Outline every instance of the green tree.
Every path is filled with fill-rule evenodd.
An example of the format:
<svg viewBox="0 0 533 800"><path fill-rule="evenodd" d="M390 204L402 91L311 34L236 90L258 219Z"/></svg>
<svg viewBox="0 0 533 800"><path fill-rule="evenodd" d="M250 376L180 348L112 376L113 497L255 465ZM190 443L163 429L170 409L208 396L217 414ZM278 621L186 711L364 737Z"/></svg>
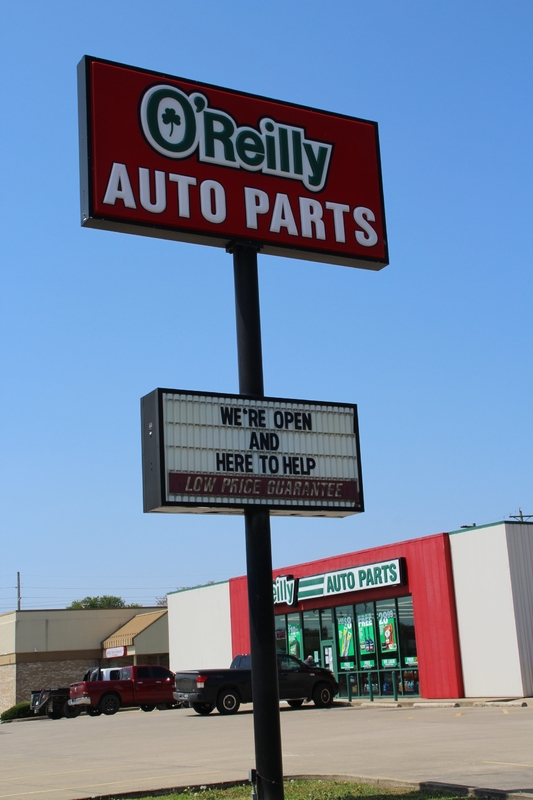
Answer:
<svg viewBox="0 0 533 800"><path fill-rule="evenodd" d="M75 600L66 608L75 610L90 609L113 608L136 608L140 607L138 603L126 604L123 598L117 596L107 595L102 596L96 596L94 597L88 596L81 600Z"/></svg>

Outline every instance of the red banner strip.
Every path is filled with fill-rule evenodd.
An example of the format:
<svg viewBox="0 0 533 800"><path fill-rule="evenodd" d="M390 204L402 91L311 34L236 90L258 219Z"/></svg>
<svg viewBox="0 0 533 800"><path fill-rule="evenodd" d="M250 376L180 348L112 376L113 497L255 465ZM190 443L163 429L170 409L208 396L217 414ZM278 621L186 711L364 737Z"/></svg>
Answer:
<svg viewBox="0 0 533 800"><path fill-rule="evenodd" d="M283 500L285 504L308 502L321 504L345 501L356 503L360 500L356 481L350 480L278 477L274 476L246 476L232 477L224 475L170 472L168 476L169 495L222 497L234 502L243 500L258 499Z"/></svg>

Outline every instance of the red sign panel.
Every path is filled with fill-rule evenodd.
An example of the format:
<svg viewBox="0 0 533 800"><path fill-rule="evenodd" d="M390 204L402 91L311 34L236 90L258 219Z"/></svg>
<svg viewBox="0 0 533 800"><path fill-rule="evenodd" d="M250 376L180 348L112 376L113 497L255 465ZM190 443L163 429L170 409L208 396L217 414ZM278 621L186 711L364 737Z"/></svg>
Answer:
<svg viewBox="0 0 533 800"><path fill-rule="evenodd" d="M256 244L261 252L377 270L388 264L377 123L285 103L85 56L79 66L80 137L82 193L82 225L227 248L234 242Z"/></svg>

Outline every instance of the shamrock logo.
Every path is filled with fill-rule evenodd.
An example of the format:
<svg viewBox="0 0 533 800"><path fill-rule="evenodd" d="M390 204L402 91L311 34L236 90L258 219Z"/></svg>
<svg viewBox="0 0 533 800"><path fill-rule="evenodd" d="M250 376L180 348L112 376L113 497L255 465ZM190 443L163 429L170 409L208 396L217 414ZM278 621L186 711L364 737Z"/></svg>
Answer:
<svg viewBox="0 0 533 800"><path fill-rule="evenodd" d="M170 123L170 137L173 133L173 127L181 124L181 120L175 109L168 107L170 108L166 108L162 116L162 120L165 125Z"/></svg>

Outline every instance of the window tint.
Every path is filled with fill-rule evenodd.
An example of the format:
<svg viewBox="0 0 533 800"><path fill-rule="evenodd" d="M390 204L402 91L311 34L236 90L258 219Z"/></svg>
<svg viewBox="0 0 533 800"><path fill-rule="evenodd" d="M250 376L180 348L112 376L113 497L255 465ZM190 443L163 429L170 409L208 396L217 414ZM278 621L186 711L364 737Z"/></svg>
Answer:
<svg viewBox="0 0 533 800"><path fill-rule="evenodd" d="M155 667L151 667L151 677L155 679L166 679L170 673L163 667L157 666L153 666Z"/></svg>
<svg viewBox="0 0 533 800"><path fill-rule="evenodd" d="M151 677L150 672L150 667L138 667L137 670L137 678L140 679L147 679Z"/></svg>
<svg viewBox="0 0 533 800"><path fill-rule="evenodd" d="M236 656L232 663L231 669L251 669L251 657L248 653L247 655Z"/></svg>
<svg viewBox="0 0 533 800"><path fill-rule="evenodd" d="M278 655L278 663L280 668L285 671L298 671L301 669L301 665L299 661L289 655Z"/></svg>

